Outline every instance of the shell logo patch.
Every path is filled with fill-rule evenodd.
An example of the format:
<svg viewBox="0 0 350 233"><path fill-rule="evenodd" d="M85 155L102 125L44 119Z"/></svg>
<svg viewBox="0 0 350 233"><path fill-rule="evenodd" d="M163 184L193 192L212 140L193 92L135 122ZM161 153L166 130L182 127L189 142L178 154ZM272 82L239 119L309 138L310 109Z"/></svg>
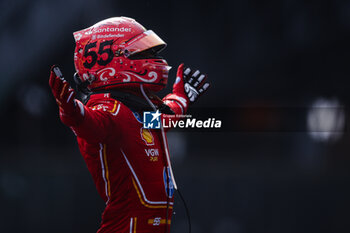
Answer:
<svg viewBox="0 0 350 233"><path fill-rule="evenodd" d="M154 145L154 138L150 130L149 129L141 128L140 131L141 137L144 142L149 146Z"/></svg>

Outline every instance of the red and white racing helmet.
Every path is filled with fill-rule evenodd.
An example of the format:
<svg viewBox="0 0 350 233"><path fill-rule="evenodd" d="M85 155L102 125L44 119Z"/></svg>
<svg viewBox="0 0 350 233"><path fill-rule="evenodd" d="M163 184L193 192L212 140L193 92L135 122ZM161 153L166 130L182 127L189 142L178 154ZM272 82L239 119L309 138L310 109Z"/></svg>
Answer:
<svg viewBox="0 0 350 233"><path fill-rule="evenodd" d="M142 83L144 88L154 91L158 91L162 89L166 86L168 77L168 72L170 68L165 60L157 56L160 51L166 47L166 43L161 39L151 30L147 30L140 24L133 19L125 17L114 17L99 22L89 28L79 31L73 33L76 43L74 58L75 68L82 82L89 81L88 88L92 91L102 90L116 88L129 88L138 87Z"/></svg>

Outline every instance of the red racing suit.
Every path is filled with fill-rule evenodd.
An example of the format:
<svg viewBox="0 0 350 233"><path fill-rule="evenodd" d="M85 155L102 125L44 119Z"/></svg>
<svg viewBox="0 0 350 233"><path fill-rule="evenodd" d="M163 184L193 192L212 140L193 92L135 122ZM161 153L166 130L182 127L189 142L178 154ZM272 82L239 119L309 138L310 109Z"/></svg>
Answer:
<svg viewBox="0 0 350 233"><path fill-rule="evenodd" d="M165 149L160 129L145 129L139 114L132 111L121 102L112 98L109 93L91 95L89 102L84 106L80 101L76 101L79 111L75 114L67 116L61 114L62 121L73 130L76 135L80 151L91 174L99 194L107 204L102 216L101 226L97 233L113 233L117 232L124 233L161 233L170 232L170 227L173 204L173 189L167 196L167 179L170 179L167 161L165 155ZM183 114L186 110L186 106L181 106L180 102L174 100L174 94L170 94L162 100L177 114Z"/></svg>

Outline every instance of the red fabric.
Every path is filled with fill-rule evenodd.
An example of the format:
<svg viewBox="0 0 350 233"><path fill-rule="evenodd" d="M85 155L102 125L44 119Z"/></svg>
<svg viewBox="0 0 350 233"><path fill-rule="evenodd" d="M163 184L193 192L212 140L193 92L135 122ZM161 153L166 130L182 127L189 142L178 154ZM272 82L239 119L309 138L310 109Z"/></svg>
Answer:
<svg viewBox="0 0 350 233"><path fill-rule="evenodd" d="M180 64L180 66L178 67L176 79L173 85L173 93L168 94L167 96L163 98L163 101L167 103L167 105L169 105L168 103L173 101L177 103L178 107L173 104L170 104L173 106L169 106L173 109L173 112L175 107L175 113L178 114L185 114L188 107L189 100L185 93L184 86L183 74L183 70L184 64Z"/></svg>
<svg viewBox="0 0 350 233"><path fill-rule="evenodd" d="M109 97L109 94L96 94L91 96L90 100L84 108L82 120L80 111L74 115L64 117L64 122L75 122L67 125L76 133L80 151L92 176L98 192L106 203L106 208L103 213L101 227L97 233L113 232L164 233L167 226L170 233L170 224L165 224L167 209L167 201L173 203L173 197L167 199L163 175L167 165L160 129L151 130L143 129L143 124L135 116L132 111L120 102ZM176 102L169 101L169 105L175 112L180 113ZM171 203L168 210L168 219L171 220L172 210ZM78 122L73 119L79 118Z"/></svg>

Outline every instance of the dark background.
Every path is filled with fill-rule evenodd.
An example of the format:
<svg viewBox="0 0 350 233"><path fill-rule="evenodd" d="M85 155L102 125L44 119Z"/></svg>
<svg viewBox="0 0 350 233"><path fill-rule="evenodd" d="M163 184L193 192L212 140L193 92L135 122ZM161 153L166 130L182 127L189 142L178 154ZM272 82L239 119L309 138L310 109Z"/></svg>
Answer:
<svg viewBox="0 0 350 233"><path fill-rule="evenodd" d="M146 27L156 32L169 45L162 53L172 67L169 83L174 82L176 69L181 62L207 73L213 85L195 106L218 107L228 111L224 122L238 126L229 130L212 132L176 131L169 134L175 174L192 216L193 233L257 233L350 232L350 171L350 138L346 115L345 125L324 136L312 136L307 130L307 109L318 99L333 101L332 109L345 109L349 102L350 2L337 0L329 1L310 1L290 0L268 1L251 0L213 1L99 1L95 0L57 1L35 0L31 1L1 0L0 5L0 118L2 125L0 144L0 232L47 232L56 233L97 232L104 204L97 193L89 173L79 153L73 133L59 122L57 107L48 87L49 67L58 63L69 82L74 71L73 59L74 43L72 32L88 27L105 18L116 16L126 16L134 18ZM184 207L177 198L172 233L188 232ZM278 114L270 109L292 109L294 113L299 109L306 114L296 118L288 114ZM172 90L169 84L161 96ZM214 107L211 115L217 116Z"/></svg>

